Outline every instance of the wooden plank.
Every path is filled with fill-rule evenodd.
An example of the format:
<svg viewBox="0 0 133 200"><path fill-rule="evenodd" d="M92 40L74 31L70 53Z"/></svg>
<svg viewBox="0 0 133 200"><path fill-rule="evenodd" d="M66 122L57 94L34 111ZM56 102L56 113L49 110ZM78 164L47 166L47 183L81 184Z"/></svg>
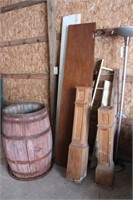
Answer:
<svg viewBox="0 0 133 200"><path fill-rule="evenodd" d="M102 66L103 66L104 59L103 59L99 61L100 63L99 64L99 68L97 73L97 77L94 85L94 89L92 98L91 107L92 107L95 99L97 88L99 83L102 70Z"/></svg>
<svg viewBox="0 0 133 200"><path fill-rule="evenodd" d="M119 89L119 69L115 69L114 72L112 86L111 98L110 103L111 106L117 106L118 108L118 104L119 98L118 99Z"/></svg>
<svg viewBox="0 0 133 200"><path fill-rule="evenodd" d="M111 82L106 80L105 79L103 91L102 101L101 105L103 106L107 106L110 105L110 101L111 89Z"/></svg>
<svg viewBox="0 0 133 200"><path fill-rule="evenodd" d="M1 77L0 78L0 162L2 162L2 159L5 159L3 150L2 145L2 136L1 138L2 132L2 115L3 101L3 81Z"/></svg>
<svg viewBox="0 0 133 200"><path fill-rule="evenodd" d="M3 81L1 77L0 76L0 131L1 133L1 129L2 125L1 127L2 116L2 112L1 111L2 111L3 101Z"/></svg>
<svg viewBox="0 0 133 200"><path fill-rule="evenodd" d="M47 42L48 40L49 39L45 36L42 36L38 37L24 39L20 39L9 41L0 42L0 48L13 46L17 46L21 45L30 44L43 42Z"/></svg>
<svg viewBox="0 0 133 200"><path fill-rule="evenodd" d="M25 0L27 1L23 1L13 4L3 7L0 8L0 14L3 13L4 13L16 10L20 9L34 5L42 3L48 1L46 0Z"/></svg>
<svg viewBox="0 0 133 200"><path fill-rule="evenodd" d="M0 73L0 77L6 79L11 79L9 78L14 79L49 79L49 75L45 73L31 74L32 73L22 74L3 74L5 73L1 74Z"/></svg>
<svg viewBox="0 0 133 200"><path fill-rule="evenodd" d="M31 44L44 42L48 42L48 37L46 36L38 36L33 38L19 39L10 41L6 41L0 42L0 48L8 47L12 46L16 46L28 44ZM60 34L58 33L56 34L57 40L60 40Z"/></svg>
<svg viewBox="0 0 133 200"><path fill-rule="evenodd" d="M55 7L56 1L50 0L48 0L47 3L47 7L48 25L48 33L49 51L49 56L50 74L50 111L52 127L52 128L54 132L55 120L55 113L56 101L57 79L55 75L54 74L54 67L56 67L57 58L56 57L56 11Z"/></svg>
<svg viewBox="0 0 133 200"><path fill-rule="evenodd" d="M60 113L61 97L62 93L62 89L64 73L64 67L66 51L67 37L68 30L68 26L74 24L80 24L81 22L81 14L73 14L75 15L71 15L63 17L62 28L61 46L60 53L60 59L59 70L58 87L57 102L57 106L56 111L57 109L56 116L56 136L58 132L59 123Z"/></svg>
<svg viewBox="0 0 133 200"><path fill-rule="evenodd" d="M71 142L72 128L73 122L74 106L75 94L75 86L87 86L92 87L93 79L94 56L94 39L95 41L94 35L96 24L94 23L85 23L87 24L74 25L70 25L68 29L68 35L67 46L65 63L65 67L63 85L62 90L61 109L60 116L59 129L57 137L56 152L56 160L55 158L56 163L65 166L67 165L68 150L70 142Z"/></svg>
<svg viewBox="0 0 133 200"><path fill-rule="evenodd" d="M108 75L110 74L101 74L100 81L104 81L107 80L112 81L113 77L113 74ZM126 83L133 83L133 76L131 75L127 75L126 78ZM97 76L95 75L94 74L94 79L97 79L95 77ZM115 70L116 70L116 69L115 68Z"/></svg>

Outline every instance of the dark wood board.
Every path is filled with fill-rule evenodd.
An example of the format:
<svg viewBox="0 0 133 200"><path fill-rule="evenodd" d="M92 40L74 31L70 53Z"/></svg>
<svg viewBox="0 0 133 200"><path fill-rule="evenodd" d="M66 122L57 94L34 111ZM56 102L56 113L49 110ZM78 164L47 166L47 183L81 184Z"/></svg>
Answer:
<svg viewBox="0 0 133 200"><path fill-rule="evenodd" d="M95 39L94 35L96 28L96 24L94 23L85 23L87 24L71 25L69 26L68 31L67 46L65 64L64 76L62 92L61 106L60 119L58 133L56 137L55 152L55 162L60 165L62 166L66 166L67 164L68 152L68 148L71 141L73 121L74 108L74 104L76 91L75 86L87 86L92 87L93 80L94 58L94 43Z"/></svg>

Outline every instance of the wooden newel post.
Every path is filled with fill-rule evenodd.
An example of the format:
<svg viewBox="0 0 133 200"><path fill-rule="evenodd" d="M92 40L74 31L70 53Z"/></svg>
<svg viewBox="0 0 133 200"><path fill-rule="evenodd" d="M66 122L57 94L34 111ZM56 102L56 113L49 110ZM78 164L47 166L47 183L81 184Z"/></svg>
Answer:
<svg viewBox="0 0 133 200"><path fill-rule="evenodd" d="M96 169L96 183L102 184L107 186L111 186L113 182L114 168L113 155L114 139L116 127L115 108L111 106L107 106L103 107L100 107L98 110L98 165Z"/></svg>
<svg viewBox="0 0 133 200"><path fill-rule="evenodd" d="M69 146L69 150L67 168L67 178L74 181L79 183L85 178L87 174L88 154L89 150L88 141L89 119L90 107L92 92L92 88L88 87L76 87L76 98L74 116L73 129L72 136L72 140L70 145Z"/></svg>

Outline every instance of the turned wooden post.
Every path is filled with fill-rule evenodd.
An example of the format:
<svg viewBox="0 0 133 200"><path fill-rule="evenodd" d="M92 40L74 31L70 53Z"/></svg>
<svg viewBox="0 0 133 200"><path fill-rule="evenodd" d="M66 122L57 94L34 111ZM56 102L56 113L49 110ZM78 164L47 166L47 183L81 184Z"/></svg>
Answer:
<svg viewBox="0 0 133 200"><path fill-rule="evenodd" d="M79 183L85 178L87 174L88 154L89 150L88 141L89 121L90 106L92 93L92 88L88 87L76 87L76 98L74 116L73 129L72 136L72 140L70 145L69 146L69 150L67 168L67 178L74 181Z"/></svg>

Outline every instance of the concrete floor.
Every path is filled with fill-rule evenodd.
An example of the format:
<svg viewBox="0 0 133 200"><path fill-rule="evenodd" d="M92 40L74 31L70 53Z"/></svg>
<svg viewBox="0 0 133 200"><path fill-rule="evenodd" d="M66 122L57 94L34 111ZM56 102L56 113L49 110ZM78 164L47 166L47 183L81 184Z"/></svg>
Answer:
<svg viewBox="0 0 133 200"><path fill-rule="evenodd" d="M115 178L113 188L112 190L101 186L96 185L94 179L95 169L88 169L88 175L85 180L82 184L78 184L70 181L65 178L65 169L61 167L55 165L52 169L49 174L44 177L37 180L25 182L15 180L9 175L7 171L5 162L0 164L0 200L41 200L41 199L45 200L56 199L60 200L67 199L71 200L95 199L132 199L132 167L130 163L126 163L126 169L121 172L115 172Z"/></svg>

